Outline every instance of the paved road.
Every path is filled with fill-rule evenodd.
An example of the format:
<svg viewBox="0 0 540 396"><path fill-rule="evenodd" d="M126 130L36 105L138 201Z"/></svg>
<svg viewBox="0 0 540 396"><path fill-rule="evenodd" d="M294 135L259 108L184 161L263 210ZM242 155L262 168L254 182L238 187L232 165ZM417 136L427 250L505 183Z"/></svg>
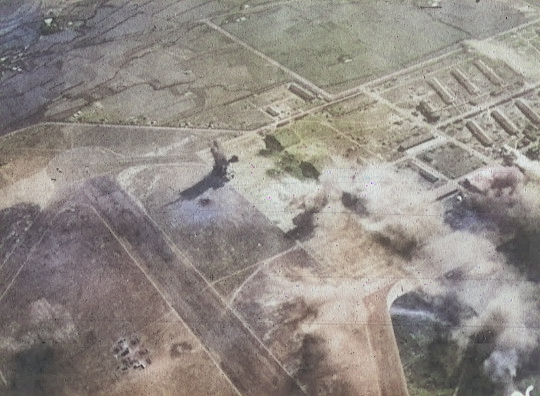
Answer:
<svg viewBox="0 0 540 396"><path fill-rule="evenodd" d="M292 79L301 83L328 101L332 100L332 96L324 90L309 80L296 73L275 60L254 48L209 20L206 19L201 21L203 22L213 29L219 32L230 39L263 59L272 65L280 69L289 75Z"/></svg>
<svg viewBox="0 0 540 396"><path fill-rule="evenodd" d="M368 336L378 371L377 379L379 384L380 392L380 396L409 396L406 380L402 365L390 315L387 306L387 297L390 290L396 282L392 282L390 285L371 295L365 298L364 301L369 311L368 328Z"/></svg>
<svg viewBox="0 0 540 396"><path fill-rule="evenodd" d="M194 267L171 246L162 232L151 221L143 210L113 181L105 176L89 182L85 190L88 201L98 212L113 232L128 248L132 256L136 258L146 274L192 331L207 348L212 356L237 389L244 395L299 395L303 393L300 387L256 337L226 305L220 297Z"/></svg>

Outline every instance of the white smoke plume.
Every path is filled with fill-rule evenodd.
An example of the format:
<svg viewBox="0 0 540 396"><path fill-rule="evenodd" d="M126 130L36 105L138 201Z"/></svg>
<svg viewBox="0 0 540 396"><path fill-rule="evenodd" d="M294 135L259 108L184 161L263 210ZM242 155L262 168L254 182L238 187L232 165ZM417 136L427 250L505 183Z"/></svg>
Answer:
<svg viewBox="0 0 540 396"><path fill-rule="evenodd" d="M405 256L409 255L433 235L440 235L444 233L443 210L439 203L435 202L435 196L433 192L423 187L407 172L403 174L387 166L377 166L373 165L358 171L350 171L349 175L336 178L334 174L323 174L321 178L322 183L335 199L341 199L343 203L361 217L362 225L383 243L396 252Z"/></svg>
<svg viewBox="0 0 540 396"><path fill-rule="evenodd" d="M526 359L532 349L538 347L540 321L538 297L540 289L537 283L529 281L497 248L504 240L516 235L537 239L540 235L540 179L533 166L531 170L522 166L500 167L483 170L470 179L462 204L477 226L457 229L446 221L445 208L430 189L416 179L416 175L388 167L368 167L337 178L334 173L320 178L332 200L340 199L372 236L387 246L389 251L402 257L400 265L421 281L424 291L432 295L455 296L461 305L471 308L474 314L464 318L453 336L464 349L476 334L488 330L494 334L495 349L484 363L484 372L496 383L505 384L510 391L522 359ZM531 242L540 245L540 238Z"/></svg>

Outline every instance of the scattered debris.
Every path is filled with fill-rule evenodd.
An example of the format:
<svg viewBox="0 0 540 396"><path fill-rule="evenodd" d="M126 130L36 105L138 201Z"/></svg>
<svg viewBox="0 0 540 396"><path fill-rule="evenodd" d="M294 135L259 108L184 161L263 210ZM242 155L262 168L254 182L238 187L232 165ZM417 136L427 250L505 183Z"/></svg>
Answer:
<svg viewBox="0 0 540 396"><path fill-rule="evenodd" d="M173 344L170 349L170 355L171 357L176 358L180 357L185 354L190 352L193 350L193 346L189 343L184 341L185 342L175 343Z"/></svg>
<svg viewBox="0 0 540 396"><path fill-rule="evenodd" d="M55 16L50 16L48 17L43 19L40 29L40 33L43 35L49 35L57 33L63 30L63 27L60 18Z"/></svg>
<svg viewBox="0 0 540 396"><path fill-rule="evenodd" d="M116 368L125 374L130 368L135 370L144 369L152 363L148 349L143 346L138 336L135 335L130 338L121 337L112 347L112 352L115 358L121 362Z"/></svg>

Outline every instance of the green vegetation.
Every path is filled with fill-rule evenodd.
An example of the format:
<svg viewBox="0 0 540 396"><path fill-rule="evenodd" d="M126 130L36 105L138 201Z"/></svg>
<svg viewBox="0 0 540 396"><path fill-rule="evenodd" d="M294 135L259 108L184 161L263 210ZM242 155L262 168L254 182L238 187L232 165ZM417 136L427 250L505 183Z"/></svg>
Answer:
<svg viewBox="0 0 540 396"><path fill-rule="evenodd" d="M333 93L354 87L371 78L391 72L466 38L467 34L460 30L437 21L417 7L411 7L409 1L333 2L325 2L304 0L294 2L294 6L286 4L255 11L249 9L240 11L236 14L218 18L215 22L240 39L321 87Z"/></svg>
<svg viewBox="0 0 540 396"><path fill-rule="evenodd" d="M300 179L305 178L317 179L325 166L330 162L330 152L332 145L325 144L325 142L335 137L336 133L327 125L321 122L321 117L318 115L297 121L289 127L276 130L275 132L266 136L265 139L266 149L261 152L261 155L269 155L274 157L275 166L267 171L268 174L274 177L278 177L285 174L288 174Z"/></svg>
<svg viewBox="0 0 540 396"><path fill-rule="evenodd" d="M393 319L395 332L406 377L410 396L449 396L453 394L459 380L458 364L460 359L458 346L449 336L449 328L428 319L421 319L414 323L406 323L412 320L408 317L403 319L398 317Z"/></svg>
<svg viewBox="0 0 540 396"><path fill-rule="evenodd" d="M264 140L265 141L266 149L270 152L275 152L282 151L287 148L296 144L300 143L301 140L297 133L294 130L287 128L283 129L278 129L275 133L267 135Z"/></svg>
<svg viewBox="0 0 540 396"><path fill-rule="evenodd" d="M488 330L480 331L468 340L467 348L461 348L452 335L456 327L429 314L421 315L421 309L417 310L417 315L413 316L405 315L396 315L392 317L394 331L398 345L410 396L504 396L505 386L497 386L484 374L484 361L488 358L495 348L495 332ZM533 382L528 377L527 387ZM534 370L538 369L535 363ZM523 379L519 381L524 383Z"/></svg>

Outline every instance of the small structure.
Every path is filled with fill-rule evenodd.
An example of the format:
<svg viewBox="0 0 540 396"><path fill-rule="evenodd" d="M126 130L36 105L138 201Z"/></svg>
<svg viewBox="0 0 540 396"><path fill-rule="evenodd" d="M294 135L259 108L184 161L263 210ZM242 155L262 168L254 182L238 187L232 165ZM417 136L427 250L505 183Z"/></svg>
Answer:
<svg viewBox="0 0 540 396"><path fill-rule="evenodd" d="M539 133L538 128L530 124L524 127L523 133L524 137L528 139L532 142L536 142L538 139Z"/></svg>
<svg viewBox="0 0 540 396"><path fill-rule="evenodd" d="M437 196L436 201L441 201L446 199L452 196L457 195L458 202L459 201L463 199L463 198L457 185L450 183L436 190L437 192Z"/></svg>
<svg viewBox="0 0 540 396"><path fill-rule="evenodd" d="M281 114L281 112L277 107L273 106L268 106L266 109L266 111L270 116L275 117L279 117Z"/></svg>
<svg viewBox="0 0 540 396"><path fill-rule="evenodd" d="M503 84L503 80L488 66L480 59L474 60L474 64L478 69L489 81L495 85L500 86L504 85Z"/></svg>
<svg viewBox="0 0 540 396"><path fill-rule="evenodd" d="M451 71L451 75L472 95L478 93L479 89L470 80L459 68L456 68Z"/></svg>
<svg viewBox="0 0 540 396"><path fill-rule="evenodd" d="M467 129L469 130L476 139L480 141L481 144L487 147L492 146L493 142L493 141L479 125L473 120L469 120L466 124Z"/></svg>
<svg viewBox="0 0 540 396"><path fill-rule="evenodd" d="M523 100L519 99L515 102L516 107L534 124L536 125L540 125L540 116L526 103Z"/></svg>
<svg viewBox="0 0 540 396"><path fill-rule="evenodd" d="M409 163L411 167L417 170L420 176L431 183L435 183L441 179L426 166L423 164L417 161L412 161Z"/></svg>
<svg viewBox="0 0 540 396"><path fill-rule="evenodd" d="M426 101L422 100L417 107L417 109L426 119L429 123L433 123L438 121L440 118L440 114L431 104Z"/></svg>
<svg viewBox="0 0 540 396"><path fill-rule="evenodd" d="M338 62L344 64L352 62L353 60L352 56L348 55L342 55L338 58Z"/></svg>
<svg viewBox="0 0 540 396"><path fill-rule="evenodd" d="M517 135L518 131L517 127L498 109L496 109L491 112L491 115L496 122L509 134L512 135Z"/></svg>
<svg viewBox="0 0 540 396"><path fill-rule="evenodd" d="M399 145L398 150L398 151L402 152L434 139L434 136L430 133L426 133L415 136L414 136L407 139Z"/></svg>
<svg viewBox="0 0 540 396"><path fill-rule="evenodd" d="M442 8L439 0L432 0L434 1L430 1L429 4L420 5L419 8L423 9L430 8Z"/></svg>
<svg viewBox="0 0 540 396"><path fill-rule="evenodd" d="M453 104L454 100L454 98L447 88L435 77L433 77L428 83L433 89L441 98L445 104L449 105Z"/></svg>
<svg viewBox="0 0 540 396"><path fill-rule="evenodd" d="M313 102L316 98L316 96L312 93L306 89L294 83L291 83L288 88L291 92L307 102Z"/></svg>

